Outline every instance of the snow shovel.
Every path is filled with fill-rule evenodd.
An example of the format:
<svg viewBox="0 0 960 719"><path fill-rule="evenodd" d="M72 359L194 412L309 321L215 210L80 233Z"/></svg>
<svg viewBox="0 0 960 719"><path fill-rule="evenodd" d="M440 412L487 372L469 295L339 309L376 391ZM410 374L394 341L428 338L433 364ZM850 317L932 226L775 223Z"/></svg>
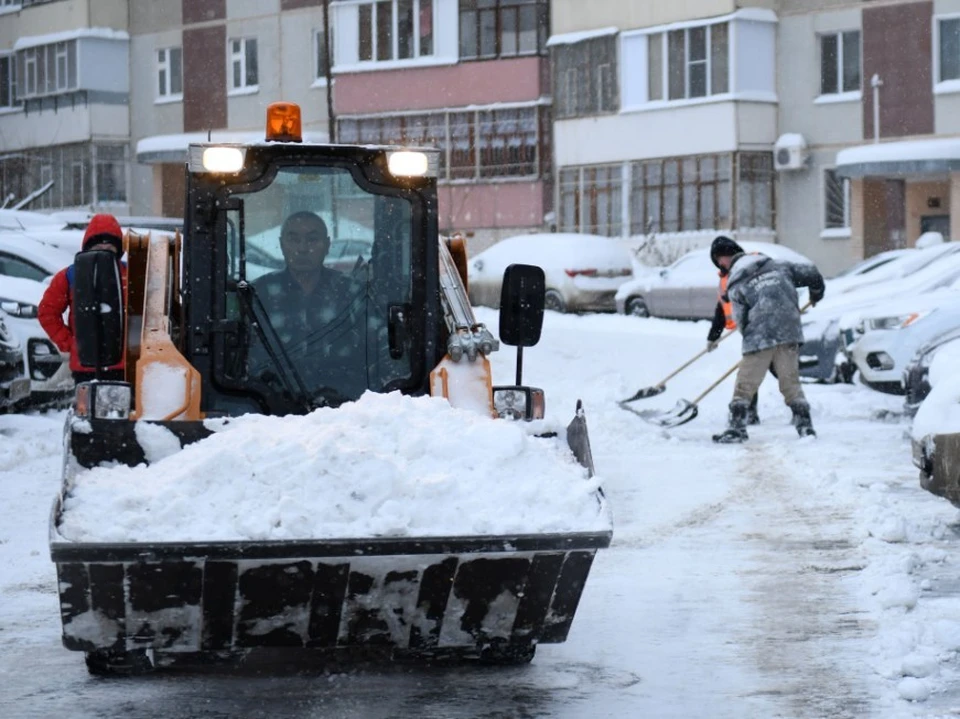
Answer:
<svg viewBox="0 0 960 719"><path fill-rule="evenodd" d="M649 387L639 389L635 394L628 398L618 401L621 405L641 399L645 399L659 395L665 391L667 382L706 354L711 350L705 348L668 375L658 383ZM733 334L735 334L735 331L729 331L716 340L717 345L718 344Z"/></svg>
<svg viewBox="0 0 960 719"><path fill-rule="evenodd" d="M681 399L673 409L665 412L658 410L638 410L625 404L621 403L622 408L639 416L643 419L653 424L664 427L676 427L691 421L698 416L698 403L739 368L742 362L738 361L713 383L692 401Z"/></svg>

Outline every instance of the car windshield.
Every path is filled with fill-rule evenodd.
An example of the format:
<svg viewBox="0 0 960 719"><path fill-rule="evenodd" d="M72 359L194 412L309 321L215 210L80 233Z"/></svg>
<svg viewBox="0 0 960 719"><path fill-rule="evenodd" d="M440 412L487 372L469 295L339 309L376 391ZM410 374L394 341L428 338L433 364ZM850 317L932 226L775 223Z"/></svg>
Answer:
<svg viewBox="0 0 960 719"><path fill-rule="evenodd" d="M376 193L361 187L347 168L299 167L280 168L271 184L257 191L236 194L243 207L228 214L227 317L240 322L242 342L227 350L229 373L253 383L262 383L295 398L304 409L358 398L365 390L385 391L411 377L411 352L399 342L404 333L388 333L388 316L395 307L409 307L412 300L412 202L402 197ZM344 240L363 242L369 253L356 255L350 265L336 270L327 265L330 247Z"/></svg>

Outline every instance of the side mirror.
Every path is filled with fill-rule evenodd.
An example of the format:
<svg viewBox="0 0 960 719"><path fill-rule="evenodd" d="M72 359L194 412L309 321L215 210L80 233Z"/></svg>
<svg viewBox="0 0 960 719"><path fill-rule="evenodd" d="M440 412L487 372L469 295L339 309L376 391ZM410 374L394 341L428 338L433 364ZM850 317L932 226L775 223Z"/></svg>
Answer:
<svg viewBox="0 0 960 719"><path fill-rule="evenodd" d="M499 333L501 341L506 344L519 347L528 347L536 345L540 339L544 312L545 276L541 267L522 264L511 264L504 272L500 301Z"/></svg>
<svg viewBox="0 0 960 719"><path fill-rule="evenodd" d="M75 347L80 365L89 368L105 368L117 363L123 358L124 340L124 313L122 288L117 258L112 252L104 250L93 250L76 254L74 265L73 290L73 310Z"/></svg>
<svg viewBox="0 0 960 719"><path fill-rule="evenodd" d="M668 270L666 268L660 270L659 275L661 278L665 278L668 274Z"/></svg>

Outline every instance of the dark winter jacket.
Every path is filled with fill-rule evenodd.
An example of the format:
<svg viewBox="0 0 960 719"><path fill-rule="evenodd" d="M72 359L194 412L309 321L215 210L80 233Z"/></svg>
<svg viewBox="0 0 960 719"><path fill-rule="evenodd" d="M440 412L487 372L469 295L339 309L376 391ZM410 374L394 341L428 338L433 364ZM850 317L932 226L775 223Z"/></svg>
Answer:
<svg viewBox="0 0 960 719"><path fill-rule="evenodd" d="M824 283L820 272L812 265L776 261L762 254L736 255L731 266L727 292L733 306L734 318L743 336L742 349L743 354L755 353L781 344L802 344L803 336L796 287L810 287L811 297L823 297Z"/></svg>

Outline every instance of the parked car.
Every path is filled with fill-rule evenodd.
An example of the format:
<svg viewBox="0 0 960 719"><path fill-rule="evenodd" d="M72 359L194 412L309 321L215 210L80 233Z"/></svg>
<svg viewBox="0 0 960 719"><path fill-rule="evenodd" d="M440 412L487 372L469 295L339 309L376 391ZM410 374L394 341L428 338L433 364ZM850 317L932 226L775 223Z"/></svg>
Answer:
<svg viewBox="0 0 960 719"><path fill-rule="evenodd" d="M18 338L8 325L6 313L0 310L0 412L7 411L14 407L29 396L31 384L24 371L24 362L22 346Z"/></svg>
<svg viewBox="0 0 960 719"><path fill-rule="evenodd" d="M919 407L911 427L912 453L914 463L920 471L920 483L922 488L949 501L956 507L960 507L960 421L960 374L953 372L934 385Z"/></svg>
<svg viewBox="0 0 960 719"><path fill-rule="evenodd" d="M359 263L368 262L371 256L373 244L372 239L363 238L351 239L339 238L331 241L331 246L324 263L328 268L349 274Z"/></svg>
<svg viewBox="0 0 960 719"><path fill-rule="evenodd" d="M657 273L622 284L616 294L615 299L618 313L643 317L649 316L682 319L709 319L713 317L718 298L719 278L717 269L711 261L708 248L701 248L685 254L670 266ZM759 252L778 260L799 263L812 264L810 259L784 246L762 242L743 242L739 243L746 252Z"/></svg>
<svg viewBox="0 0 960 719"><path fill-rule="evenodd" d="M42 282L73 262L74 254L56 246L32 239L19 232L8 232L0 231L0 276L21 278Z"/></svg>
<svg viewBox="0 0 960 719"><path fill-rule="evenodd" d="M885 251L862 260L826 281L827 291L831 296L847 292L897 276L904 265L901 261L917 254L920 250L912 248Z"/></svg>
<svg viewBox="0 0 960 719"><path fill-rule="evenodd" d="M904 394L903 375L907 365L921 347L945 332L960 328L960 287L918 295L908 296L886 303L863 315L858 328L858 338L847 351L859 371L861 382L872 389L891 394Z"/></svg>
<svg viewBox="0 0 960 719"><path fill-rule="evenodd" d="M960 329L954 329L938 336L920 348L907 365L903 373L904 396L904 412L910 416L915 415L919 407L929 393L933 385L944 376L955 373L955 369L960 361Z"/></svg>
<svg viewBox="0 0 960 719"><path fill-rule="evenodd" d="M74 385L69 366L69 355L60 352L48 337L37 319L38 305L46 286L42 283L27 279L0 276L0 308L8 315L7 324L17 336L22 346L26 372L31 381L30 404L49 405L60 401L72 392Z"/></svg>
<svg viewBox="0 0 960 719"><path fill-rule="evenodd" d="M633 276L631 253L620 240L594 235L567 233L547 233L515 236L503 240L472 258L468 263L469 295L472 304L499 308L503 272L509 264L520 263L538 265L544 269L546 286L545 308L560 312L601 311L615 311L614 296L618 287Z"/></svg>
<svg viewBox="0 0 960 719"><path fill-rule="evenodd" d="M801 376L822 381L850 381L857 368L843 352L844 346L851 346L855 340L855 327L861 313L872 308L894 296L900 297L927 292L949 285L960 275L960 242L949 242L920 250L889 262L874 273L880 279L844 292L831 294L829 283L824 299L805 314L803 321L804 341L800 351L800 364ZM841 319L846 336L841 339Z"/></svg>

